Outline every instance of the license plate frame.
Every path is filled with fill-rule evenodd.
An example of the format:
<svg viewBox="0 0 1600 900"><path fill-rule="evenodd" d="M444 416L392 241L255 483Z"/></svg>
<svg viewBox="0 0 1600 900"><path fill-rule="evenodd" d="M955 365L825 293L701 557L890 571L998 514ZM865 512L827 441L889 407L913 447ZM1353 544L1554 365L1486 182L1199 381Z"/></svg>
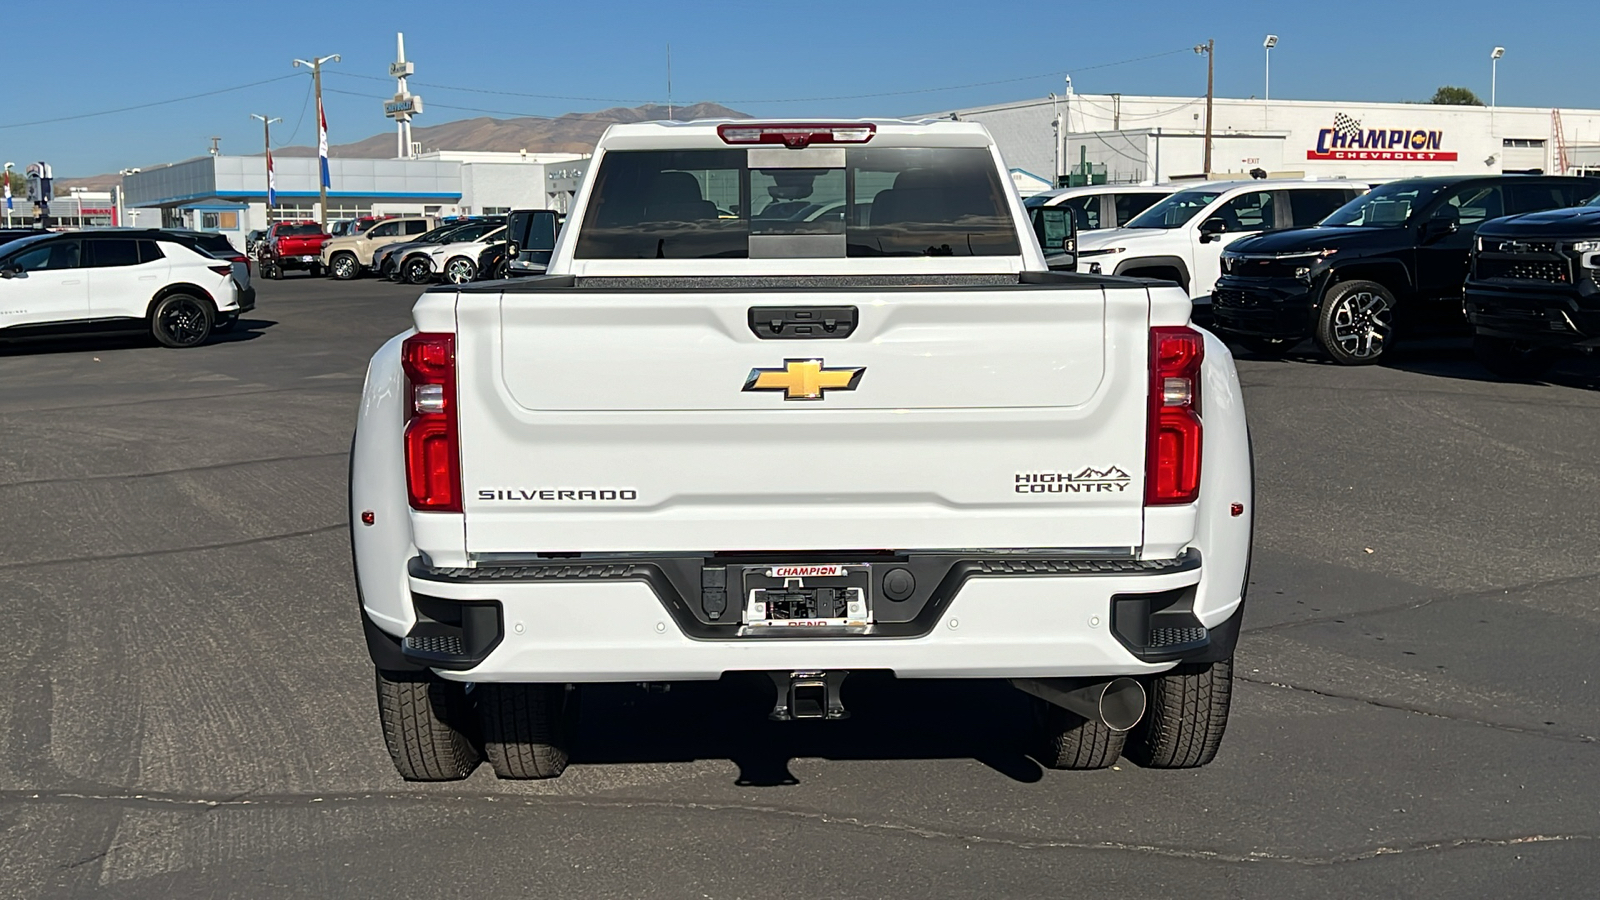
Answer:
<svg viewBox="0 0 1600 900"><path fill-rule="evenodd" d="M866 563L830 563L826 564L767 564L742 566L740 577L744 629L746 633L801 635L812 633L864 633L873 625L872 566Z"/></svg>

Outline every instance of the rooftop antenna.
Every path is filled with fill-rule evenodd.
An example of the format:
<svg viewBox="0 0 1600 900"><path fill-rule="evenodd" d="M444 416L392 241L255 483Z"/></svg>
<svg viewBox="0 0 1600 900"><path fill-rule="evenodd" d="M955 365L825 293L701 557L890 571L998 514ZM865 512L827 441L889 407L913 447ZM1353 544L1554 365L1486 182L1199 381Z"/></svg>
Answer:
<svg viewBox="0 0 1600 900"><path fill-rule="evenodd" d="M209 139L211 143L209 150L209 155L216 156L220 154L219 145L221 138L220 136L211 136Z"/></svg>

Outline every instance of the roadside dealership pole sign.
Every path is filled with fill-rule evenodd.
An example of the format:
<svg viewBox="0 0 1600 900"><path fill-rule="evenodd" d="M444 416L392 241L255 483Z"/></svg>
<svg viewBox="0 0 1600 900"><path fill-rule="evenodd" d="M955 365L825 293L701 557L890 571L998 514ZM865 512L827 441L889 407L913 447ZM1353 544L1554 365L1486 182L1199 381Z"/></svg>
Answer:
<svg viewBox="0 0 1600 900"><path fill-rule="evenodd" d="M51 168L47 163L40 161L28 165L25 170L28 182L28 199L34 203L36 220L42 221L49 216L49 203L53 196L52 180L53 176Z"/></svg>
<svg viewBox="0 0 1600 900"><path fill-rule="evenodd" d="M1456 151L1443 149L1444 133L1440 130L1363 128L1362 122L1342 113L1336 113L1332 127L1319 130L1316 148L1308 150L1305 157L1309 160L1411 161L1456 161Z"/></svg>

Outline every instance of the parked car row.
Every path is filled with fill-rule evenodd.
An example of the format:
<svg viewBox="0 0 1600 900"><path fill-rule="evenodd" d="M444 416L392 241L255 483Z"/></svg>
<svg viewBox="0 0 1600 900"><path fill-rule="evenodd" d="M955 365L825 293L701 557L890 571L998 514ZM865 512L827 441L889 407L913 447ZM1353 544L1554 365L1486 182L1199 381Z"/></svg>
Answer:
<svg viewBox="0 0 1600 900"><path fill-rule="evenodd" d="M1258 353L1282 354L1309 337L1337 364L1369 365L1382 360L1400 336L1465 332L1469 316L1491 340L1479 342L1494 369L1510 371L1498 362L1506 348L1526 364L1531 352L1564 337L1577 344L1591 338L1574 318L1597 299L1582 287L1600 258L1585 252L1584 232L1600 239L1600 214L1546 212L1574 206L1600 193L1600 179L1551 176L1498 175L1413 178L1383 184L1335 211L1316 226L1261 234L1230 243L1221 255L1222 273L1211 296L1217 333ZM1521 322L1537 318L1539 341L1532 342ZM1482 226L1495 238L1476 240Z"/></svg>

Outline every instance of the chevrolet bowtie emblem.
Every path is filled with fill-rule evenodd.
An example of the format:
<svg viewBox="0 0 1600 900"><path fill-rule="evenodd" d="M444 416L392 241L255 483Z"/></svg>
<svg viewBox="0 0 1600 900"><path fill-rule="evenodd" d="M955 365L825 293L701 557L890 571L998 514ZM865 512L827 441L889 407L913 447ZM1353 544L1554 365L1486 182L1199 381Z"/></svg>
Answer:
<svg viewBox="0 0 1600 900"><path fill-rule="evenodd" d="M783 368L769 369L757 368L751 370L744 386L743 391L783 391L785 400L822 400L827 390L855 390L864 373L865 367L841 368L826 368L822 359L787 359Z"/></svg>

